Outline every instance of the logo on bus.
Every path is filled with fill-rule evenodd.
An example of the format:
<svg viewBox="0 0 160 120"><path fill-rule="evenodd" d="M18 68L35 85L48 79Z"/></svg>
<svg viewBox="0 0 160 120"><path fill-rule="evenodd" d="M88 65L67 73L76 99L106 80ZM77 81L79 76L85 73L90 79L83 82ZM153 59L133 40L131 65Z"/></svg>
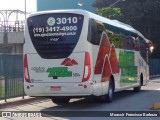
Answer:
<svg viewBox="0 0 160 120"><path fill-rule="evenodd" d="M54 25L56 20L54 19L56 18L51 17L49 19L48 17L47 23L49 26L53 26Z"/></svg>
<svg viewBox="0 0 160 120"><path fill-rule="evenodd" d="M78 65L78 62L76 60L68 58L67 58L60 64L66 66L71 66Z"/></svg>
<svg viewBox="0 0 160 120"><path fill-rule="evenodd" d="M56 79L59 77L72 77L72 71L69 71L67 67L52 67L48 68L46 72L49 73L48 77L52 77Z"/></svg>

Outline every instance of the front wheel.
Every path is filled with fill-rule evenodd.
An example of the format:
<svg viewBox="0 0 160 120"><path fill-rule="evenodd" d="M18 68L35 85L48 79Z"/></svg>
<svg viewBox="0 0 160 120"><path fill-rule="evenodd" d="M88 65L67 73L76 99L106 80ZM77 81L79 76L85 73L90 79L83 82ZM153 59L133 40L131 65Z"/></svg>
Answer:
<svg viewBox="0 0 160 120"><path fill-rule="evenodd" d="M133 88L134 92L140 92L141 91L141 87L143 84L143 75L141 73L139 86Z"/></svg>

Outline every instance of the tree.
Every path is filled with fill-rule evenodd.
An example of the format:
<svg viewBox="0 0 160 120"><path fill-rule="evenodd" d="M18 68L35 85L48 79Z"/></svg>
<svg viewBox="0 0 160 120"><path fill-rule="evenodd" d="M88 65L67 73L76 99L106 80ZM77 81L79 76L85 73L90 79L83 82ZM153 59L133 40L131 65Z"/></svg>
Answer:
<svg viewBox="0 0 160 120"><path fill-rule="evenodd" d="M160 39L159 41L160 35L160 23L159 25L160 17L160 0L126 0L123 2L121 1L116 3L113 7L118 7L121 11L121 15L122 13L123 17L116 17L116 19L128 24L129 24L141 32L144 36L152 41L154 45L155 49L152 55L152 57L160 58ZM96 0L93 6L99 8L107 7L116 2L118 0Z"/></svg>
<svg viewBox="0 0 160 120"><path fill-rule="evenodd" d="M104 8L101 8L97 10L97 14L98 14L104 17L112 19L121 19L122 15L121 13L121 9L119 8L106 7L102 7Z"/></svg>

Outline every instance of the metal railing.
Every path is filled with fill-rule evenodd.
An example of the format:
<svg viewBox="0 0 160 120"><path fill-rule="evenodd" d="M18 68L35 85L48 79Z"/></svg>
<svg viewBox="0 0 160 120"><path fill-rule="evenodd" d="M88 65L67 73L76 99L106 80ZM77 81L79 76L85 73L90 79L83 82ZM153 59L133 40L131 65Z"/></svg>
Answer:
<svg viewBox="0 0 160 120"><path fill-rule="evenodd" d="M23 76L23 55L21 54L14 54L16 55L8 54L0 54L0 100L5 100L6 102L8 98L20 97L21 95L24 99L24 90L23 83L24 85Z"/></svg>
<svg viewBox="0 0 160 120"><path fill-rule="evenodd" d="M23 32L24 31L24 27L25 23L24 21L7 21L9 22L4 21L0 21L0 32Z"/></svg>

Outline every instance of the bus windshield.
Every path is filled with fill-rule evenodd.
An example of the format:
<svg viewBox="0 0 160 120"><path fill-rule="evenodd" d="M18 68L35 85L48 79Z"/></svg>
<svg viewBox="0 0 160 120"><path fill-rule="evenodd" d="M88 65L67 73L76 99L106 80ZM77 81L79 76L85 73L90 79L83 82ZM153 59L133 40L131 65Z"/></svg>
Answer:
<svg viewBox="0 0 160 120"><path fill-rule="evenodd" d="M36 16L31 17L27 19L28 26L29 32L30 37L33 44L37 52L42 58L49 59L58 59L67 57L71 54L77 43L79 39L82 29L84 18L84 16L79 14L67 13L54 13L50 14L44 14Z"/></svg>

